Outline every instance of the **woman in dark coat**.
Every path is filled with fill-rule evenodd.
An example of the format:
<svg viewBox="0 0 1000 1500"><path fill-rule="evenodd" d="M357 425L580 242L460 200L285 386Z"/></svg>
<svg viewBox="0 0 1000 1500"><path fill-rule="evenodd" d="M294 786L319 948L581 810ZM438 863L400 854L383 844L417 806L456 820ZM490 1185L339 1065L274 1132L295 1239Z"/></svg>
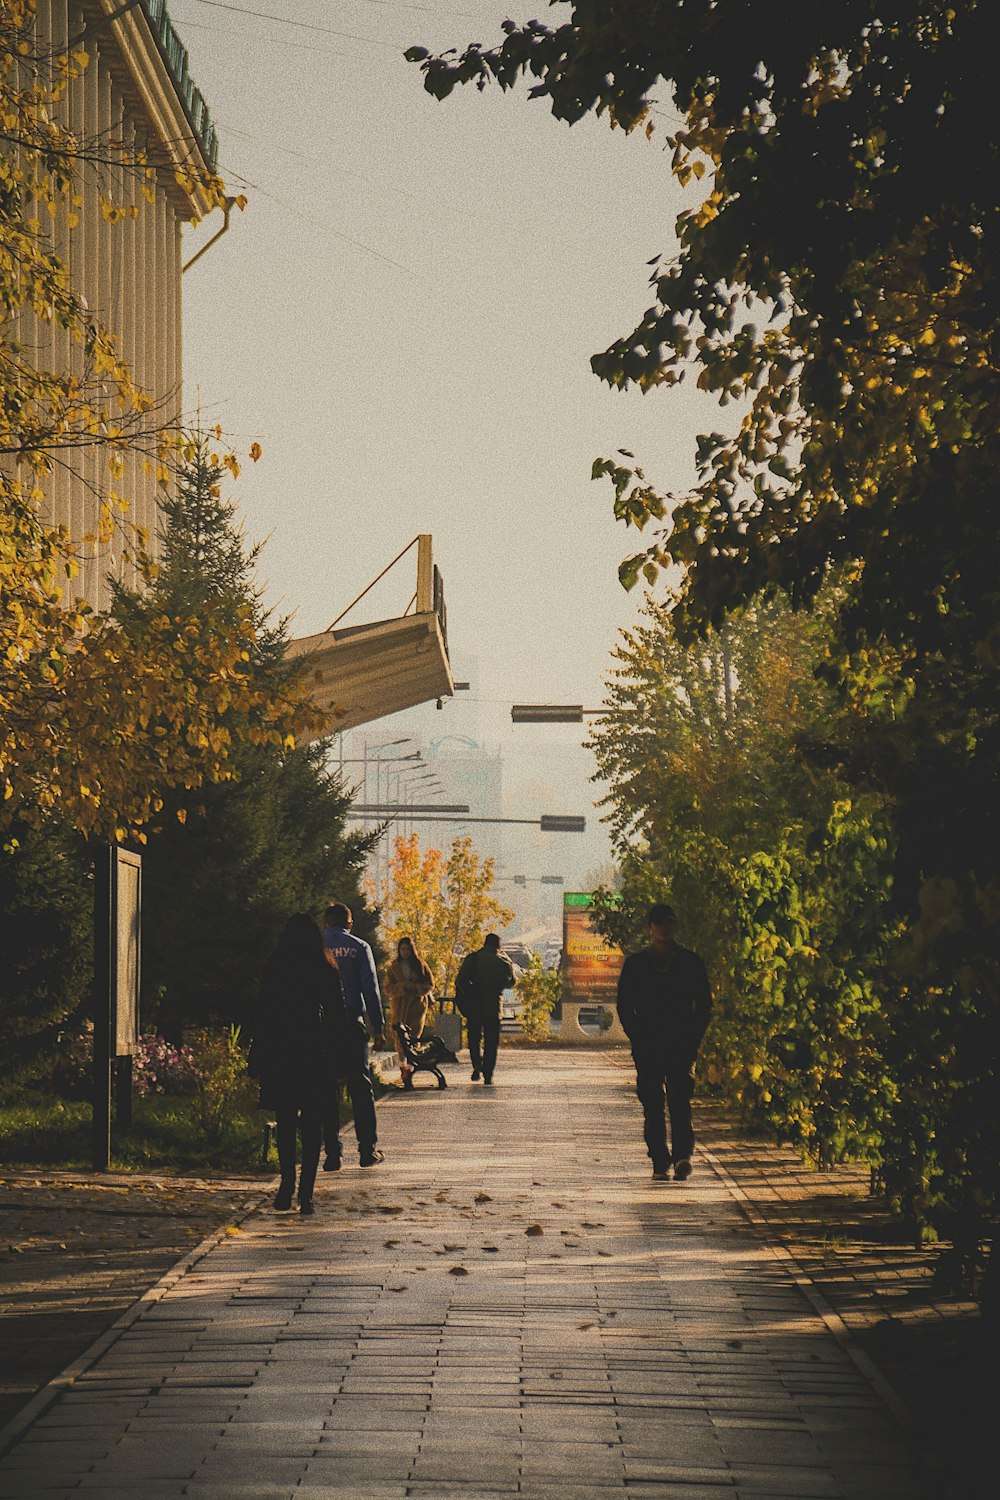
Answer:
<svg viewBox="0 0 1000 1500"><path fill-rule="evenodd" d="M313 1193L320 1149L323 1104L338 1068L338 1054L343 1047L348 1023L340 975L325 951L319 926L306 914L290 916L274 953L264 966L260 996L260 1014L253 1047L253 1070L259 1074L261 1106L275 1111L281 1182L273 1206L281 1211L292 1207L296 1173L296 1133L301 1131L302 1157L298 1185L299 1206L303 1215L314 1214Z"/></svg>

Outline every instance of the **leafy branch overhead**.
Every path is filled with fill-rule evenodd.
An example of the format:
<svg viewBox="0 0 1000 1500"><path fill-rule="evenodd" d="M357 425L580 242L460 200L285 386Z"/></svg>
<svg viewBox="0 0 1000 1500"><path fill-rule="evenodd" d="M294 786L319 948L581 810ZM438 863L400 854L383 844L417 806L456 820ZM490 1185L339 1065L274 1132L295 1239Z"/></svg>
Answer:
<svg viewBox="0 0 1000 1500"><path fill-rule="evenodd" d="M851 569L857 589L846 620L855 639L886 633L924 652L952 642L956 619L975 615L968 648L996 655L993 449L1000 411L994 344L998 220L989 7L900 0L888 7L838 0L818 7L664 0L634 7L557 0L563 25L503 23L503 42L436 57L411 47L431 94L443 99L461 82L512 88L521 77L570 125L592 112L664 146L679 183L696 190L675 224L676 238L651 265L652 302L633 330L591 361L605 382L647 390L692 379L722 404L737 402L738 430L704 435L698 446L699 484L689 493L657 497L640 475L615 472L616 511L633 525L668 514L669 526L647 550L623 565L623 580L632 584L646 566L682 565L678 627L688 635L763 588L782 586L795 603L813 598L831 567ZM666 104L682 123L661 133L656 104Z"/></svg>

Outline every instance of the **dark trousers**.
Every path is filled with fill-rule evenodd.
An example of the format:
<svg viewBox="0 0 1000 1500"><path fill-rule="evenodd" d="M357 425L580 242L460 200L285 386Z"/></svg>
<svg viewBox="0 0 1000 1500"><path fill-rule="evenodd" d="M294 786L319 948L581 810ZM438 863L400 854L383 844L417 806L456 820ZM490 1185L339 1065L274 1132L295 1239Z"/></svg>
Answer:
<svg viewBox="0 0 1000 1500"><path fill-rule="evenodd" d="M691 1158L694 1146L691 1104L694 1082L694 1065L678 1066L658 1057L638 1056L633 1053L636 1069L636 1090L644 1112L644 1140L655 1170L661 1170L676 1162ZM670 1141L668 1145L666 1117L669 1111Z"/></svg>
<svg viewBox="0 0 1000 1500"><path fill-rule="evenodd" d="M486 1079L492 1078L496 1064L500 1033L500 1017L498 1013L476 1014L467 1020L468 1043L473 1069L481 1072Z"/></svg>
<svg viewBox="0 0 1000 1500"><path fill-rule="evenodd" d="M371 1075L368 1042L365 1037L360 1043L345 1078L346 1086L352 1104L354 1126L359 1152L363 1156L374 1150L377 1144L377 1128L374 1091ZM323 1138L326 1155L340 1158L341 1153L339 1130L338 1089L334 1084L330 1090L328 1104L323 1121Z"/></svg>
<svg viewBox="0 0 1000 1500"><path fill-rule="evenodd" d="M312 1200L319 1158L321 1137L320 1110L310 1107L299 1109L293 1106L284 1106L276 1110L276 1138L282 1187L291 1191L295 1187L296 1171L296 1135L301 1132L302 1154L299 1175L298 1195L300 1203Z"/></svg>

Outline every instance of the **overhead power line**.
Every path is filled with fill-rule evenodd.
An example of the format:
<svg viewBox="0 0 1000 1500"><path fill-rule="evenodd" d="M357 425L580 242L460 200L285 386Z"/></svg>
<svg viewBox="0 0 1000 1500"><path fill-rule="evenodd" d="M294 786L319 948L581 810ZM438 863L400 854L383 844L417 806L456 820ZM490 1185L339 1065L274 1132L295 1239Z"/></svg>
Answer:
<svg viewBox="0 0 1000 1500"><path fill-rule="evenodd" d="M237 14L250 16L315 33L334 36L343 39L348 39L389 50L397 54L401 52L400 44L394 42L390 43L371 37L347 32L252 9L226 3L222 0L198 0L199 4Z"/></svg>

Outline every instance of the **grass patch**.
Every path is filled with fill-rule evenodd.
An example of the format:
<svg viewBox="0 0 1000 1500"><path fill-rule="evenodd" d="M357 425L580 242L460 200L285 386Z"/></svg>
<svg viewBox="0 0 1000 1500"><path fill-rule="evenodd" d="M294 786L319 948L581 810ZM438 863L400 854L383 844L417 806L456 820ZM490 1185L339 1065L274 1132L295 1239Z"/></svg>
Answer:
<svg viewBox="0 0 1000 1500"><path fill-rule="evenodd" d="M154 1096L135 1100L132 1130L125 1134L112 1129L112 1167L119 1170L171 1169L181 1171L248 1173L262 1169L261 1155L266 1112L256 1107L250 1096L235 1108L217 1140L208 1139L197 1118L194 1099ZM40 1090L26 1088L0 1097L0 1158L5 1164L26 1167L65 1167L89 1169L91 1161L92 1108L87 1101L65 1100Z"/></svg>
<svg viewBox="0 0 1000 1500"><path fill-rule="evenodd" d="M248 1080L218 1139L209 1139L198 1118L196 1101L191 1097L152 1096L134 1101L132 1128L126 1135L112 1127L112 1169L128 1171L163 1170L206 1175L225 1173L272 1175L278 1165L273 1141L266 1163L262 1160L265 1126L272 1113L256 1106L257 1086ZM90 1170L92 1153L92 1108L88 1101L64 1099L42 1088L10 1087L0 1094L0 1164L32 1168L58 1167ZM342 1127L351 1121L351 1109L342 1089L339 1110ZM376 1081L376 1097L391 1090Z"/></svg>

